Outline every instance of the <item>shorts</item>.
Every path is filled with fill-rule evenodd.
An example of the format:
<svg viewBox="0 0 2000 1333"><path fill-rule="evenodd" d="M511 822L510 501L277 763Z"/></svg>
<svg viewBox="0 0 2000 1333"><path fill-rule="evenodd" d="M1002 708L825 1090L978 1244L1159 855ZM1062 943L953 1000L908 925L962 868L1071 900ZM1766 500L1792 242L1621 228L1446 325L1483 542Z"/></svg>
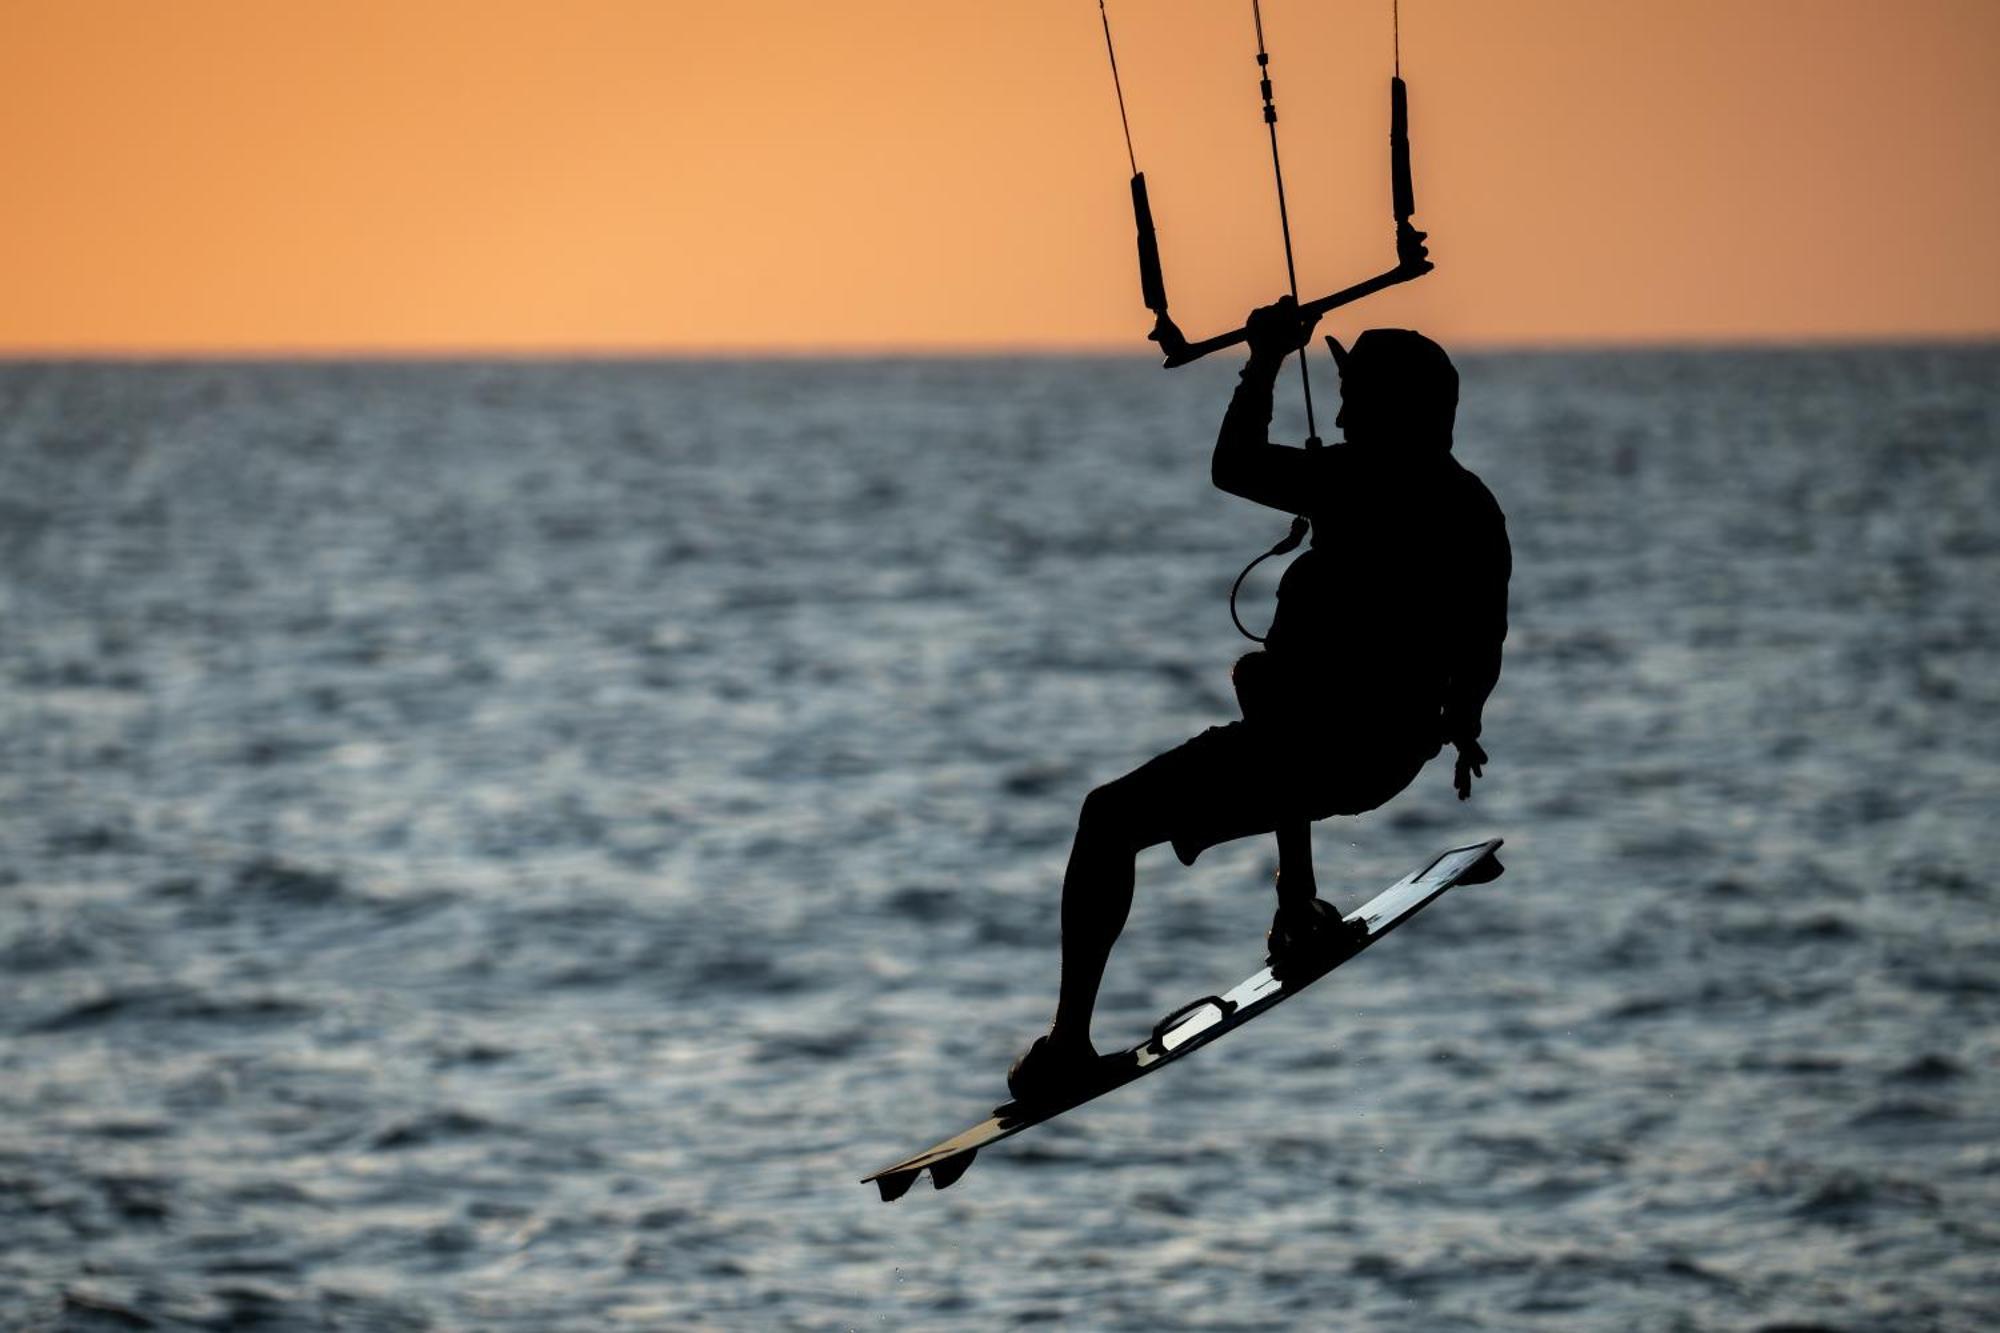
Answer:
<svg viewBox="0 0 2000 1333"><path fill-rule="evenodd" d="M1441 747L1434 737L1418 742L1382 736L1365 727L1330 724L1302 727L1240 721L1211 728L1114 782L1122 806L1144 812L1143 825L1157 835L1147 841L1168 841L1183 864L1190 865L1207 848L1243 837L1274 832L1282 823L1361 813L1379 807L1404 789Z"/></svg>

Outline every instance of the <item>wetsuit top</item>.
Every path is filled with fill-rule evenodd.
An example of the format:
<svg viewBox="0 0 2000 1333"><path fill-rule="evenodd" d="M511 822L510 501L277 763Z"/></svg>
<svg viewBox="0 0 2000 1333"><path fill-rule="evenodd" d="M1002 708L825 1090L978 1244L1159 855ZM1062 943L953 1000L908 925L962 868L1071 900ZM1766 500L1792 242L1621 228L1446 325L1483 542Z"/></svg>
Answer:
<svg viewBox="0 0 2000 1333"><path fill-rule="evenodd" d="M1373 727L1428 743L1478 738L1484 702L1498 679L1506 630L1511 555L1502 510L1482 481L1451 456L1448 445L1339 443L1311 451L1274 445L1268 440L1276 366L1252 360L1225 416L1215 453L1215 482L1227 491L1311 519L1313 544L1289 566L1279 585L1278 610L1265 646L1291 682L1302 712L1365 720Z"/></svg>

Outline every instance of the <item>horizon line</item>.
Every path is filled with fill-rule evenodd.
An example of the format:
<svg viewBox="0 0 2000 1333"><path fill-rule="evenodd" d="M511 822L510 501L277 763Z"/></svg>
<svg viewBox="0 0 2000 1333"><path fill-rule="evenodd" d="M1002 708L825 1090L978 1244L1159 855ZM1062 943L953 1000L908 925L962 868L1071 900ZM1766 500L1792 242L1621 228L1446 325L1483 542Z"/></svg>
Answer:
<svg viewBox="0 0 2000 1333"><path fill-rule="evenodd" d="M666 345L630 343L427 343L150 346L144 344L0 345L0 363L100 362L237 363L276 362L641 362L947 360L1157 359L1159 354L1141 346L1103 341L1065 342ZM1772 350L1825 348L1974 347L2000 342L2000 327L1983 331L1751 333L1747 334L1453 339L1453 347L1474 355L1646 351Z"/></svg>

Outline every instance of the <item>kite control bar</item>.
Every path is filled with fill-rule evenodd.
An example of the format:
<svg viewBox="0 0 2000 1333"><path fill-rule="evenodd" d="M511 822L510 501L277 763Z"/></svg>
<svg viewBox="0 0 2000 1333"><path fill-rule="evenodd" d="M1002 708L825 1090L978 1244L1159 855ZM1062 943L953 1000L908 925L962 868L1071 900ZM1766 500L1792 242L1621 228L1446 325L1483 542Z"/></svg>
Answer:
<svg viewBox="0 0 2000 1333"><path fill-rule="evenodd" d="M1397 266L1319 299L1299 304L1300 315L1313 318L1387 288L1414 279L1432 271L1424 234L1411 224L1415 207L1411 173L1406 83L1398 76L1391 78L1391 151L1392 205L1396 223ZM1210 353L1247 341L1247 327L1197 341L1189 341L1169 315L1158 242L1143 173L1134 171L1131 182L1143 300L1157 318L1149 339L1160 344L1168 368L1183 366Z"/></svg>
<svg viewBox="0 0 2000 1333"><path fill-rule="evenodd" d="M1418 241L1419 254L1414 263L1399 263L1397 267L1319 299L1299 304L1299 310L1302 317L1315 317L1395 285L1412 280L1433 270L1434 265L1423 255ZM1162 310L1149 339L1159 343L1165 355L1164 367L1173 368L1188 364L1210 353L1248 341L1247 328L1240 328L1195 342L1189 342Z"/></svg>

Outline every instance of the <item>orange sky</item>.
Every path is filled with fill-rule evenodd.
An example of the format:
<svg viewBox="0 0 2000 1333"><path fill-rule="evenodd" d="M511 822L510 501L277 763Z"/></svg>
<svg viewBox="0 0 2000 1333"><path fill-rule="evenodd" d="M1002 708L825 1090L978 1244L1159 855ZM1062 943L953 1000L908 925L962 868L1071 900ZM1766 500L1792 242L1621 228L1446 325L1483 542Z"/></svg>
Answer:
<svg viewBox="0 0 2000 1333"><path fill-rule="evenodd" d="M0 0L0 350L53 351L811 350L1090 347L1144 351L1122 143L1093 0L347 0L325 4L203 0ZM1994 335L2000 320L2000 4L1990 0L1672 0L1404 0L1404 70L1412 89L1418 224L1430 230L1437 273L1338 316L1333 328L1398 322L1471 343ZM1139 156L1152 188L1176 316L1197 337L1282 290L1282 265L1257 98L1248 0L1110 0ZM1265 0L1302 286L1312 296L1385 268L1392 257L1386 162L1389 0Z"/></svg>

